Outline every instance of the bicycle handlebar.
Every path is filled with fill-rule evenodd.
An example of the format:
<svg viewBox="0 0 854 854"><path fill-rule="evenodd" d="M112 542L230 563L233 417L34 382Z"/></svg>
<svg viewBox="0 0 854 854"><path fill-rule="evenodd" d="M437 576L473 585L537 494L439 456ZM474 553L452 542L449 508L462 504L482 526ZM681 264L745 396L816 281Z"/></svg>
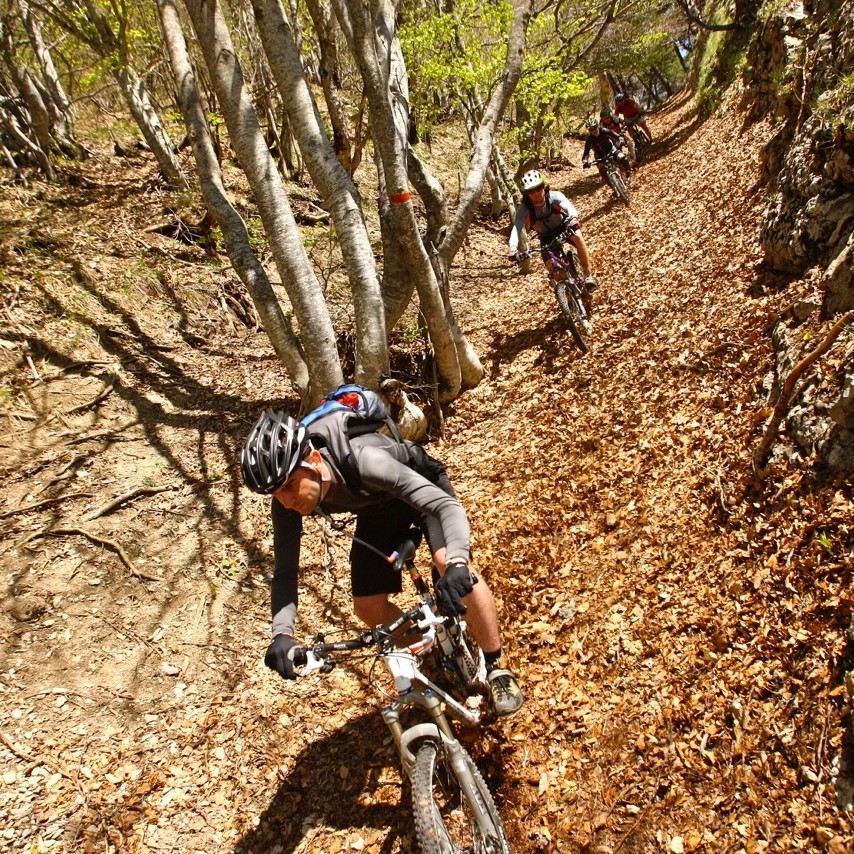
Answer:
<svg viewBox="0 0 854 854"><path fill-rule="evenodd" d="M329 672L335 664L327 660L330 653L341 652L350 652L373 647L382 648L407 621L426 633L432 627L443 623L450 618L435 614L432 609L431 601L419 603L392 622L361 632L358 636L341 641L326 643L322 634L318 634L309 645L295 645L288 653L295 667L305 667L299 676L305 676L315 670Z"/></svg>

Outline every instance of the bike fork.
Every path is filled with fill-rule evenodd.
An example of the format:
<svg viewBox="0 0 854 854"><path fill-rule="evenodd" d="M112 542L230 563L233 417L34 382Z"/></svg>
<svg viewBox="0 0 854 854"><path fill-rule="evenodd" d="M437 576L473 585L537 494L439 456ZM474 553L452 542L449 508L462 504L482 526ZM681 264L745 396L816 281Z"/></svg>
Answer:
<svg viewBox="0 0 854 854"><path fill-rule="evenodd" d="M436 705L428 703L426 708L433 721L417 724L403 731L398 715L399 707L387 706L381 711L400 751L402 763L407 776L411 779L415 768L415 752L410 745L418 745L426 739L435 740L438 750L444 753L467 803L474 815L475 820L484 833L488 835L493 832L493 822L482 802L476 782L467 762L465 750L457 739L442 709L441 704L436 697Z"/></svg>

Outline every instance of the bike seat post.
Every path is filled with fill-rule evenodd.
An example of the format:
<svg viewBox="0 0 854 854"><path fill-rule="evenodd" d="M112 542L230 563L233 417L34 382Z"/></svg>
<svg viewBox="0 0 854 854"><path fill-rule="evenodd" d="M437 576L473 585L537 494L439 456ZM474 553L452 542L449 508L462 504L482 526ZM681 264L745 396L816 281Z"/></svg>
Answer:
<svg viewBox="0 0 854 854"><path fill-rule="evenodd" d="M421 595L429 595L429 588L423 577L414 562L407 565L410 577L417 591Z"/></svg>

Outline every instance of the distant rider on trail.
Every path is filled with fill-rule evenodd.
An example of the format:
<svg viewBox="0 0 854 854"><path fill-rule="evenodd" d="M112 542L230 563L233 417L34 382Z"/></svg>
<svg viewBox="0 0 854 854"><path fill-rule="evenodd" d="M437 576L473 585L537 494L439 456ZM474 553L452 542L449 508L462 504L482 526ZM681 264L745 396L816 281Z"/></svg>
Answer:
<svg viewBox="0 0 854 854"><path fill-rule="evenodd" d="M615 160L627 177L631 175L632 168L626 155L621 150L622 141L620 137L612 131L602 128L596 118L591 116L587 120L588 133L582 157L583 167L590 168L590 153L594 152L596 160L603 160L613 156ZM602 166L598 165L600 173L604 176Z"/></svg>
<svg viewBox="0 0 854 854"><path fill-rule="evenodd" d="M620 119L609 111L608 109L602 109L600 112L600 126L604 129L609 130L618 135L622 134L624 130L624 126Z"/></svg>
<svg viewBox="0 0 854 854"><path fill-rule="evenodd" d="M631 97L622 92L618 92L615 96L615 112L625 118L630 131L634 131L635 126L641 128L650 143L653 139L645 120L645 112L635 100Z"/></svg>
<svg viewBox="0 0 854 854"><path fill-rule="evenodd" d="M508 243L508 256L512 262L516 262L520 236L524 230L533 231L539 236L544 263L551 274L552 265L545 250L546 246L556 238L560 237L572 244L576 250L581 267L586 279L585 283L590 291L597 286L592 274L589 252L581 231L578 211L563 193L549 188L540 172L531 169L522 176L521 182L523 201L516 210L513 224Z"/></svg>
<svg viewBox="0 0 854 854"><path fill-rule="evenodd" d="M634 164L637 158L635 147L632 137L627 131L625 121L620 118L607 109L600 110L600 127L605 130L609 130L618 136L620 140L621 146L624 145L628 153L629 161Z"/></svg>

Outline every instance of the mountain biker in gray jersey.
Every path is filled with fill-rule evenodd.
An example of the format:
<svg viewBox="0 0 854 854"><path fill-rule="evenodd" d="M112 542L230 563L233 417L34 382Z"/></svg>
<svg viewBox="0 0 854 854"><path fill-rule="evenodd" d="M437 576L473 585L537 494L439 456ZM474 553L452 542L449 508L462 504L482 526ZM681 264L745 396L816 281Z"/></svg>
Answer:
<svg viewBox="0 0 854 854"><path fill-rule="evenodd" d="M557 237L564 237L575 246L587 287L592 290L597 285L591 270L590 254L581 231L578 211L563 193L549 188L540 172L531 169L522 176L523 203L517 207L508 243L508 256L511 261L516 261L520 236L525 229L534 231L540 238L541 246L545 247ZM551 274L553 266L545 253L543 253L544 263Z"/></svg>
<svg viewBox="0 0 854 854"><path fill-rule="evenodd" d="M275 566L271 589L272 637L264 662L287 680L297 677L289 653L296 644L293 633L297 616L300 543L305 515L355 514L356 526L350 556L352 590L355 614L370 627L391 622L403 612L388 598L402 589L401 575L385 560L405 539L420 539L414 528L424 532L439 576L435 585L437 600L447 614L467 614L467 624L485 655L492 708L498 716L518 711L524 699L514 674L501 666L501 643L494 599L484 580L471 572L470 528L465 511L457 499L444 466L415 444L375 432L347 437L346 413L332 412L306 428L285 414L268 409L259 417L244 445L241 462L245 484L255 492L271 495Z"/></svg>

